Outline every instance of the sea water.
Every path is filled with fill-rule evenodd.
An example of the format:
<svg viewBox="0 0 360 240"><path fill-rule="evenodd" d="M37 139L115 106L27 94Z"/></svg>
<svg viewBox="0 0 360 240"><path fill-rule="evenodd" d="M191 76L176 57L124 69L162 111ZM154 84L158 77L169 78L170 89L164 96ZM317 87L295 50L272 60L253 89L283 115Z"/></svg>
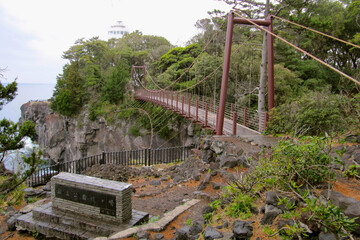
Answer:
<svg viewBox="0 0 360 240"><path fill-rule="evenodd" d="M17 95L14 100L5 105L0 112L0 119L5 118L14 122L18 122L21 116L21 112L20 107L24 104L32 100L47 100L51 98L55 85L56 84L30 84L18 83L18 88ZM6 169L13 171L23 170L22 157L25 156L29 156L34 148L38 146L32 142L30 138L24 138L24 148L14 151L9 151L5 157L4 162Z"/></svg>

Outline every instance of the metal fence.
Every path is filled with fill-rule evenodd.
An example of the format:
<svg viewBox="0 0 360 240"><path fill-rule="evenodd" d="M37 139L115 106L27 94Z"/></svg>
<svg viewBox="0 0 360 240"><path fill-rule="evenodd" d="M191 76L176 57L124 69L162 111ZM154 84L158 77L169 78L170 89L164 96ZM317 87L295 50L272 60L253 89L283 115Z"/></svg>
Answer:
<svg viewBox="0 0 360 240"><path fill-rule="evenodd" d="M88 157L77 160L56 164L38 169L32 176L28 177L26 184L31 187L43 185L50 181L51 177L61 172L67 172L80 174L81 172L94 165L99 164L115 164L127 166L134 165L141 165L150 166L154 164L169 163L174 163L184 161L190 156L190 150L194 146L182 146L180 147L176 147L157 149L143 149L115 152L110 152Z"/></svg>

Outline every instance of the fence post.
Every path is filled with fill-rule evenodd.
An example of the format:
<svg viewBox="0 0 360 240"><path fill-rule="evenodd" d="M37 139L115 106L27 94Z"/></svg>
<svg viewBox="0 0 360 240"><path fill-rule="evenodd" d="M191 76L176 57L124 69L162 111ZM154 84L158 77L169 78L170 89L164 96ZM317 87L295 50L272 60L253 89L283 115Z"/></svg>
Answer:
<svg viewBox="0 0 360 240"><path fill-rule="evenodd" d="M247 122L247 107L245 107L244 110L244 126L246 126Z"/></svg>
<svg viewBox="0 0 360 240"><path fill-rule="evenodd" d="M105 164L106 162L106 154L103 150L102 155L102 157L100 163L101 164Z"/></svg>
<svg viewBox="0 0 360 240"><path fill-rule="evenodd" d="M267 126L268 116L268 112L265 112L264 126L264 132L266 130Z"/></svg>
<svg viewBox="0 0 360 240"><path fill-rule="evenodd" d="M174 94L172 91L171 96L171 109L170 107L171 111L174 107L173 106L174 97Z"/></svg>
<svg viewBox="0 0 360 240"><path fill-rule="evenodd" d="M190 94L188 101L188 118L192 117L191 116L191 96Z"/></svg>
<svg viewBox="0 0 360 240"><path fill-rule="evenodd" d="M205 127L207 127L207 118L208 112L207 114L208 108L207 107L207 103L205 103Z"/></svg>
<svg viewBox="0 0 360 240"><path fill-rule="evenodd" d="M198 117L199 103L197 97L196 100L196 120L194 121L198 122Z"/></svg>
<svg viewBox="0 0 360 240"><path fill-rule="evenodd" d="M182 110L181 114L184 115L185 115L184 112L184 105L185 99L185 95L183 95L182 98Z"/></svg>
<svg viewBox="0 0 360 240"><path fill-rule="evenodd" d="M175 112L178 112L179 111L178 104L179 100L179 96L177 92L176 95L176 107Z"/></svg>
<svg viewBox="0 0 360 240"><path fill-rule="evenodd" d="M233 112L233 117L232 115L233 121L233 135L235 135L236 137L237 125L237 113L235 112Z"/></svg>

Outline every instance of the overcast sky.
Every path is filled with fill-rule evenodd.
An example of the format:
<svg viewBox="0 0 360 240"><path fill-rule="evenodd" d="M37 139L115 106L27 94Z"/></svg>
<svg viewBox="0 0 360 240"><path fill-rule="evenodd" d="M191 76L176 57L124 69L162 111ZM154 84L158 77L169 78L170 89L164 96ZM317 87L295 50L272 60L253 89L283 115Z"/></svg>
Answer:
<svg viewBox="0 0 360 240"><path fill-rule="evenodd" d="M208 17L207 11L218 9L228 12L231 7L219 0L0 0L0 68L7 68L5 75L6 79L1 82L9 82L16 78L18 83L56 83L56 76L62 72L62 66L66 63L60 56L78 39L83 37L87 39L98 35L102 40L107 40L107 32L110 26L114 24L119 20L123 21L130 32L138 30L144 34L162 36L168 39L172 44L181 46L198 32L194 25L197 20Z"/></svg>

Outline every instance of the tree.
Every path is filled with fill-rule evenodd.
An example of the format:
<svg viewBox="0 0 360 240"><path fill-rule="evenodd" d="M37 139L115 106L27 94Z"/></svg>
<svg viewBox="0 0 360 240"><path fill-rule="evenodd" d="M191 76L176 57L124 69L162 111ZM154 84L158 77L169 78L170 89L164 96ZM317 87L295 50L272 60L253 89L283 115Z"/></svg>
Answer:
<svg viewBox="0 0 360 240"><path fill-rule="evenodd" d="M124 88L129 78L130 73L129 72L128 66L124 64L119 64L112 72L110 76L105 82L103 89L102 87L101 97L103 101L107 101L111 104L118 104L124 97Z"/></svg>
<svg viewBox="0 0 360 240"><path fill-rule="evenodd" d="M9 193L15 189L25 181L29 176L33 174L40 163L40 158L41 152L36 152L34 149L30 156L26 157L23 157L23 162L26 166L25 171L21 173L19 172L13 173L9 175L4 173L6 173L4 164L4 160L6 155L9 151L16 150L24 147L24 140L27 136L33 140L36 138L35 123L30 121L26 121L21 124L19 123L15 123L11 121L3 118L0 122L0 175L5 175L4 178L0 184L0 195L5 195ZM0 102L4 104L10 101L15 97L17 89L17 85L16 81L14 81L6 86L4 86L0 81ZM3 77L2 73L4 69L0 69L1 77Z"/></svg>

